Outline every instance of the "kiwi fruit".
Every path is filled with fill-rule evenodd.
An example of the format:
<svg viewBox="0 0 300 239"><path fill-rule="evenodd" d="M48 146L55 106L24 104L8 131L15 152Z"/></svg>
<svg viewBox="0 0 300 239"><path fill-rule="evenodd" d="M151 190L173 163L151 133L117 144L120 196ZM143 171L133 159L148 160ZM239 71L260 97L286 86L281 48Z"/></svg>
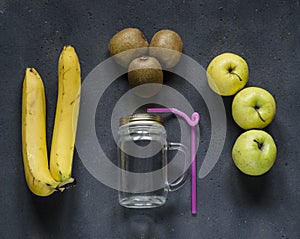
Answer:
<svg viewBox="0 0 300 239"><path fill-rule="evenodd" d="M143 56L133 60L129 65L128 70L128 80L130 85L133 89L135 94L139 96L144 98L148 98L153 96L159 92L162 86L163 82L163 73L162 68L159 62L156 58L148 56Z"/></svg>
<svg viewBox="0 0 300 239"><path fill-rule="evenodd" d="M109 43L109 51L111 56L114 56L115 61L122 66L126 68L127 68L130 62L134 59L140 56L147 54L148 49L147 48L149 44L142 32L139 29L135 28L125 28L114 35L111 39Z"/></svg>
<svg viewBox="0 0 300 239"><path fill-rule="evenodd" d="M171 68L175 66L179 61L180 60L183 47L183 43L181 38L178 33L175 32L171 30L160 30L154 35L150 43L149 53L151 57L152 56L157 58L165 68ZM159 48L163 48L164 49L159 49Z"/></svg>

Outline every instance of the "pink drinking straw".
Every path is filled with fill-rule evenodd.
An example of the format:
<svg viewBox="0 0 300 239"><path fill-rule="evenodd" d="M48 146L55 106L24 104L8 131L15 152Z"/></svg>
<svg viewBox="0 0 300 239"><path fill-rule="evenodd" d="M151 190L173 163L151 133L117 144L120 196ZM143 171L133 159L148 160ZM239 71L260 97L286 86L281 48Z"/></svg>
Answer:
<svg viewBox="0 0 300 239"><path fill-rule="evenodd" d="M191 181L192 187L192 214L196 214L197 213L196 192L196 128L195 126L199 123L200 117L198 113L194 112L191 117L191 118L186 114L185 113L174 108L148 108L147 111L149 113L173 113L180 116L185 119L186 122L190 125L191 129L191 169L192 183Z"/></svg>

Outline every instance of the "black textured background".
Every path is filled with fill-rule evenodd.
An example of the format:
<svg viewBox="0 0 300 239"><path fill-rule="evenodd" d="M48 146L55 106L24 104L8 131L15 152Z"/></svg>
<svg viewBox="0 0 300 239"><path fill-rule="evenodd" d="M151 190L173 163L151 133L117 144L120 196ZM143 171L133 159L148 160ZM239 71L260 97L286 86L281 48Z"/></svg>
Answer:
<svg viewBox="0 0 300 239"><path fill-rule="evenodd" d="M0 7L0 91L0 173L0 238L207 238L286 238L295 239L300 238L299 222L299 189L300 167L299 140L300 130L299 126L300 48L300 14L299 1L244 1L240 0L228 1L203 0L127 1L116 0L102 1L16 1L0 0ZM248 86L260 86L270 91L274 96L278 105L276 118L266 130L274 137L278 147L277 161L271 171L262 177L253 178L240 174L231 161L231 148L237 136L242 132L233 122L230 111L232 97L223 97L226 108L228 123L226 143L220 159L213 171L205 178L198 181L198 216L190 215L190 188L188 184L182 189L169 195L168 203L160 208L148 210L131 210L120 207L117 200L117 192L101 184L88 173L76 154L74 161L74 175L79 182L76 187L62 194L58 193L46 198L38 198L28 191L24 178L21 150L21 89L25 68L31 66L37 68L43 78L47 97L47 136L50 142L55 111L57 84L57 59L64 44L74 44L81 61L83 78L98 64L108 57L107 45L113 34L125 27L139 27L149 40L156 31L167 28L177 31L182 37L184 44L184 52L206 67L213 57L227 50L240 55L249 63L250 73ZM109 114L112 105L128 88L126 81L119 79L102 99L98 112L101 116L97 128L98 135L107 139L103 146L108 154L114 155L116 150L110 139ZM203 115L201 147L198 153L199 168L209 141L209 118L205 105L192 87L178 77L169 75L166 83L179 90L190 100L195 109ZM171 139L178 139L178 133L169 129ZM177 124L175 119L171 124Z"/></svg>

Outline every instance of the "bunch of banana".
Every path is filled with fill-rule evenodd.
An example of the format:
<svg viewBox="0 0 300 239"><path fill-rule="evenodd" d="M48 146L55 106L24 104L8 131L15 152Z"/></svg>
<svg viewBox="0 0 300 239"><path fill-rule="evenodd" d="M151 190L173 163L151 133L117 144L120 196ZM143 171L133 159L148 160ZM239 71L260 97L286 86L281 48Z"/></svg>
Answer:
<svg viewBox="0 0 300 239"><path fill-rule="evenodd" d="M51 166L49 170L46 140L46 111L44 87L41 77L34 68L27 68L23 84L22 101L22 143L23 159L26 182L30 190L35 194L41 196L47 196L58 190L63 191L66 186L75 181L71 176L75 138L79 108L81 79L80 78L80 67L78 58L73 47L67 45L63 50L59 59L59 80L57 107L55 121L54 131L52 140L50 164Z"/></svg>

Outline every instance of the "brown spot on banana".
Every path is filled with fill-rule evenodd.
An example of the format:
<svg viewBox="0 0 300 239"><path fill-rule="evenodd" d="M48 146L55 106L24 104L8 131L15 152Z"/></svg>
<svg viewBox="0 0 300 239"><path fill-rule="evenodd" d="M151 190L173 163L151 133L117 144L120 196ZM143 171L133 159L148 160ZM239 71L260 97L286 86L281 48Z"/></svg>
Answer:
<svg viewBox="0 0 300 239"><path fill-rule="evenodd" d="M70 105L74 104L74 102L80 99L80 94L78 94L76 98L72 101L71 100Z"/></svg>

